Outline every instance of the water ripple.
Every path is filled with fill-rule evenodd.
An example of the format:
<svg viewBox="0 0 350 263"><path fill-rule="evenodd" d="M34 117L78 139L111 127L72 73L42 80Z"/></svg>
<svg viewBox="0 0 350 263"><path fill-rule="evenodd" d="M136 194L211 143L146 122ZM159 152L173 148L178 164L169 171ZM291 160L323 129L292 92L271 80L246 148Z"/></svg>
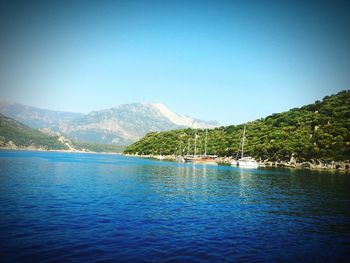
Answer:
<svg viewBox="0 0 350 263"><path fill-rule="evenodd" d="M241 170L227 166L211 166L173 163L108 155L1 151L0 156L0 252L2 262L182 262L319 262L345 262L350 256L350 176L346 174L280 169Z"/></svg>

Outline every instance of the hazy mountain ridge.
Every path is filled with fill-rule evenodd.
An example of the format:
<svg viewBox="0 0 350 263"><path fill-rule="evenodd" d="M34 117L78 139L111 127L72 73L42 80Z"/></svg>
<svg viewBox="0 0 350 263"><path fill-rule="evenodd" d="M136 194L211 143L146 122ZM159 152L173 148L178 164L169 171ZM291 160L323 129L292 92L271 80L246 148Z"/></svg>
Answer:
<svg viewBox="0 0 350 263"><path fill-rule="evenodd" d="M64 135L71 139L78 141L108 144L124 145L129 144L139 139L149 132L179 129L188 127L197 128L212 128L220 125L216 122L208 122L175 113L162 104L134 103L128 104L124 104L108 109L93 111L86 115L78 113L63 112L40 109L16 103L0 102L0 112L7 116L11 117L33 128L39 128L43 131L52 135L52 131Z"/></svg>
<svg viewBox="0 0 350 263"><path fill-rule="evenodd" d="M74 119L80 118L84 116L84 114L80 113L67 112L42 109L31 106L24 105L19 103L6 101L0 101L0 113L6 116L14 119L32 128L48 128L52 130L58 131L57 129L58 125L62 122L68 122Z"/></svg>
<svg viewBox="0 0 350 263"><path fill-rule="evenodd" d="M31 128L11 118L5 116L0 113L0 148L11 149L41 150L52 150L90 152L90 151L97 152L120 152L124 148L112 145L102 145L83 142L75 142L68 139L63 136L53 135L49 135L36 129Z"/></svg>
<svg viewBox="0 0 350 263"><path fill-rule="evenodd" d="M50 136L46 134L35 129L29 127L13 119L0 114L0 146L8 148L22 148L35 149L52 150L50 149L59 150L70 150L69 144L66 144L65 139L59 136Z"/></svg>
<svg viewBox="0 0 350 263"><path fill-rule="evenodd" d="M65 134L74 139L78 140L79 138L85 141L92 141L100 143L112 143L121 145L129 144L139 139L149 132L162 131L185 128L188 127L214 127L218 125L216 122L207 122L186 117L191 120L185 126L180 122L176 123L152 104L140 103L133 103L131 104L125 104L112 108L99 111L94 111L81 118L68 123L64 123L60 126L60 130ZM173 115L181 117L181 116L168 110ZM191 122L193 126L188 126Z"/></svg>

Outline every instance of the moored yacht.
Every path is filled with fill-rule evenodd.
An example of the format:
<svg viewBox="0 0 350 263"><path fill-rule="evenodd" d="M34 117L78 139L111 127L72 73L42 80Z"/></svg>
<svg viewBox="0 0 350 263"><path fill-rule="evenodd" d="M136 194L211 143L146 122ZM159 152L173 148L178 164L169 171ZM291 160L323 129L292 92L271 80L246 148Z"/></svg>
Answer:
<svg viewBox="0 0 350 263"><path fill-rule="evenodd" d="M251 157L244 157L240 159L239 159L236 164L238 166L241 168L258 168L259 166L258 162L255 159Z"/></svg>
<svg viewBox="0 0 350 263"><path fill-rule="evenodd" d="M212 164L216 165L217 163L217 156L215 155L207 155L207 145L208 135L208 131L206 128L205 147L205 151L204 155L197 155L196 152L197 134L196 132L195 135L195 145L194 154L192 155L188 155L184 156L185 163L186 162L198 163L205 164Z"/></svg>
<svg viewBox="0 0 350 263"><path fill-rule="evenodd" d="M231 165L240 167L241 168L258 168L259 166L258 162L252 157L246 156L245 158L244 155L244 146L245 138L246 126L244 126L244 129L241 141L241 157L238 161L234 160L231 162Z"/></svg>
<svg viewBox="0 0 350 263"><path fill-rule="evenodd" d="M199 163L208 164L212 164L216 165L217 163L217 159L216 161L217 156L213 155L191 155L189 156L184 156L185 163L186 162Z"/></svg>

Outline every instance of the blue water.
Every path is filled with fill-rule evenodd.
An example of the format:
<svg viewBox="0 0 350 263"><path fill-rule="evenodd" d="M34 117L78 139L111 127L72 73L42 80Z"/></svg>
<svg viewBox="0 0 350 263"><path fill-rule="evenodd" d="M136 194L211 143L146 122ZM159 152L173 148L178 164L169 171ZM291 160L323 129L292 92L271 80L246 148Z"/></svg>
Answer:
<svg viewBox="0 0 350 263"><path fill-rule="evenodd" d="M227 261L248 262L346 262L350 257L350 174L334 173L303 170L272 169L242 170L227 166L210 166L164 162L112 155L6 151L0 151L0 262L200 262L223 262Z"/></svg>

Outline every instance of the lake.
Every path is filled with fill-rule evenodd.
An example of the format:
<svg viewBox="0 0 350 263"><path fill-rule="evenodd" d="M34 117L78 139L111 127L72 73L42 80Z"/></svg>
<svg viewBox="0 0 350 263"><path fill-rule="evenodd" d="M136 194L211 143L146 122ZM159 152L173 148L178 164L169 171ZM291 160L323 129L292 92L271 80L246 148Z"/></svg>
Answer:
<svg viewBox="0 0 350 263"><path fill-rule="evenodd" d="M185 164L115 155L16 151L0 151L0 253L2 262L189 262L223 262L227 261L250 262L347 262L350 257L350 173L261 168L256 170L241 170L234 167Z"/></svg>

